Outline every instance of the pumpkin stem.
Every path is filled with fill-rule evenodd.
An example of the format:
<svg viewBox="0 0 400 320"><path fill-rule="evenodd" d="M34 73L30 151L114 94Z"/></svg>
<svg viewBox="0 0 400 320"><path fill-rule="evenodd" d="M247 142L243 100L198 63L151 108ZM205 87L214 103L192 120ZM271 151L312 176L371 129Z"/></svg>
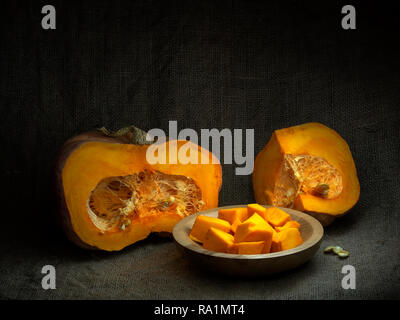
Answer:
<svg viewBox="0 0 400 320"><path fill-rule="evenodd" d="M132 125L131 126L125 127L120 129L116 131L111 131L107 129L104 127L97 129L101 132L106 136L118 138L124 142L132 144L142 145L147 144L151 144L154 142L146 140L147 134L147 132Z"/></svg>

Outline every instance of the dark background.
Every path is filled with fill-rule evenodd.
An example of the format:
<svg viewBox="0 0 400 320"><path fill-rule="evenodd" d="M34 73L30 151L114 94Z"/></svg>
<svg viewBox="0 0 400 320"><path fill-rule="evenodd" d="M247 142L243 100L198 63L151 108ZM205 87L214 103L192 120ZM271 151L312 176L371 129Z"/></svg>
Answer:
<svg viewBox="0 0 400 320"><path fill-rule="evenodd" d="M0 297L26 299L50 298L187 299L378 299L399 298L400 281L399 246L399 163L400 89L399 10L390 3L351 2L357 9L357 30L343 30L341 8L348 2L252 1L8 1L1 1L0 88L0 118L2 202L0 242ZM78 133L103 126L113 130L133 123L145 130L156 128L168 129L168 120L178 120L178 129L231 128L255 128L255 153L259 152L276 129L312 121L323 123L339 132L349 144L358 169L361 191L360 201L351 212L327 228L320 252L303 267L275 277L255 280L229 279L198 270L176 251L172 240L151 237L118 253L87 252L69 243L55 223L51 184L52 164L57 150L66 139ZM250 176L234 176L234 165L224 165L220 205L254 202ZM57 289L45 291L41 287L41 267L50 263L57 268ZM41 29L41 6L53 4L57 11L57 30ZM357 290L341 289L341 267L347 264L355 266L357 273ZM324 255L322 248L330 244L343 245L352 255L346 260Z"/></svg>

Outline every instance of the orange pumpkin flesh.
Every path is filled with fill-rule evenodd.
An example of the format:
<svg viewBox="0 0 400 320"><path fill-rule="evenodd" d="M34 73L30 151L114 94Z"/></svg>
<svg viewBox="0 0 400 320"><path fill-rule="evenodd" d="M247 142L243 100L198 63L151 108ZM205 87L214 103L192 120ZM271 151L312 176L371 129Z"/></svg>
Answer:
<svg viewBox="0 0 400 320"><path fill-rule="evenodd" d="M104 137L97 133L79 136L72 139L74 143L71 149L71 143L66 143L58 175L63 209L64 226L70 239L82 247L100 249L109 251L118 250L145 238L152 232L171 232L175 224L184 217L198 211L218 206L218 195L222 181L220 164L210 152L188 141L174 141L179 148L188 142L192 157L194 152L198 157L198 164L183 164L178 161L174 164L149 164L146 159L146 151L150 145L141 145L127 144L123 139ZM202 153L209 157L209 164L200 164ZM169 141L165 143L166 160L169 158Z"/></svg>
<svg viewBox="0 0 400 320"><path fill-rule="evenodd" d="M342 137L333 130L319 123L309 123L275 131L267 145L256 157L253 174L253 185L255 197L257 203L283 207L291 207L298 210L309 212L327 224L332 221L331 217L337 216L345 213L355 205L359 198L360 188L355 165L349 147Z"/></svg>

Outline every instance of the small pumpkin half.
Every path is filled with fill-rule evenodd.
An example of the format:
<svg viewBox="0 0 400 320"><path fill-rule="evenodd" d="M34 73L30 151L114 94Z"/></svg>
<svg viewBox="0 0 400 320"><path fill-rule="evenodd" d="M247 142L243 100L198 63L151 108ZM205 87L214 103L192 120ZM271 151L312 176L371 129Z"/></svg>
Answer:
<svg viewBox="0 0 400 320"><path fill-rule="evenodd" d="M336 217L345 213L355 205L359 199L360 189L356 168L351 152L347 143L337 132L319 123L307 123L289 128L276 130L266 146L256 157L252 179L255 198L258 203L284 207L289 207L309 213L317 218L324 225L329 225Z"/></svg>
<svg viewBox="0 0 400 320"><path fill-rule="evenodd" d="M119 250L147 237L151 232L164 233L171 233L174 225L184 217L202 210L218 207L218 196L222 181L221 165L212 153L188 141L167 141L160 145L156 153L165 152L166 164L151 164L147 161L146 153L151 144L146 144L144 132L134 127L130 127L112 134L106 130L83 133L68 140L61 149L56 170L56 179L62 224L70 240L84 248L111 251ZM184 145L191 159L198 159L197 163L181 163L180 159L169 161L169 144L175 144L178 150ZM208 164L203 164L208 157Z"/></svg>

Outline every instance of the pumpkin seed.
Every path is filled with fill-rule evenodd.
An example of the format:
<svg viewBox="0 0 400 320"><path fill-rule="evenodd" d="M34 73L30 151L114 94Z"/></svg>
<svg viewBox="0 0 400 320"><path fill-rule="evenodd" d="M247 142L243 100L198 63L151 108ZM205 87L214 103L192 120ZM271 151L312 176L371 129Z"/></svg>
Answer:
<svg viewBox="0 0 400 320"><path fill-rule="evenodd" d="M329 246L324 249L324 253L329 253L333 251L334 246Z"/></svg>
<svg viewBox="0 0 400 320"><path fill-rule="evenodd" d="M349 256L349 252L341 247L339 246L329 246L324 249L324 253L333 253L337 255L341 258L347 258Z"/></svg>
<svg viewBox="0 0 400 320"><path fill-rule="evenodd" d="M334 246L332 250L335 254L337 254L343 250L343 248L339 246Z"/></svg>
<svg viewBox="0 0 400 320"><path fill-rule="evenodd" d="M349 256L349 252L345 250L343 250L337 253L337 255L341 258L347 258Z"/></svg>
<svg viewBox="0 0 400 320"><path fill-rule="evenodd" d="M160 205L160 210L163 211L167 210L170 206L174 204L175 200L175 197L173 196L169 196L166 200L161 202Z"/></svg>
<svg viewBox="0 0 400 320"><path fill-rule="evenodd" d="M289 188L286 193L286 195L288 198L294 195L295 192L293 188Z"/></svg>
<svg viewBox="0 0 400 320"><path fill-rule="evenodd" d="M324 196L328 195L330 187L328 184L325 184L323 183L316 186L315 191L316 193L321 195Z"/></svg>

